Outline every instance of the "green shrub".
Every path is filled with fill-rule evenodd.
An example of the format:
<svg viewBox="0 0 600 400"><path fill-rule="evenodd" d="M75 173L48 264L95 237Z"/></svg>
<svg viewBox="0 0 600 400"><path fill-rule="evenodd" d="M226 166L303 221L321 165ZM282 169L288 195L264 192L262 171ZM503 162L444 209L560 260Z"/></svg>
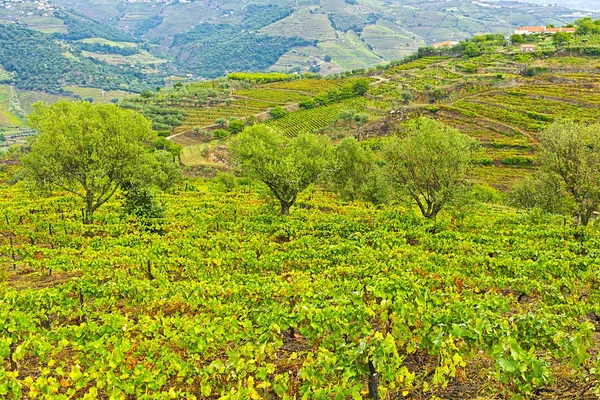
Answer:
<svg viewBox="0 0 600 400"><path fill-rule="evenodd" d="M531 68L526 68L523 74L524 76L531 77L542 74L548 72L548 68L544 67L529 67Z"/></svg>
<svg viewBox="0 0 600 400"><path fill-rule="evenodd" d="M368 121L369 117L369 115L365 113L359 113L354 115L354 121L359 125L361 125Z"/></svg>
<svg viewBox="0 0 600 400"><path fill-rule="evenodd" d="M316 105L316 103L314 99L312 98L308 98L299 102L299 107L303 109L310 109L315 107Z"/></svg>
<svg viewBox="0 0 600 400"><path fill-rule="evenodd" d="M518 155L516 156L512 156L506 157L502 160L502 164L508 165L523 166L531 166L534 164L535 158L532 156L522 156Z"/></svg>
<svg viewBox="0 0 600 400"><path fill-rule="evenodd" d="M245 129L246 125L243 120L239 120L235 119L237 120L230 120L228 129L231 134L236 134L241 132Z"/></svg>
<svg viewBox="0 0 600 400"><path fill-rule="evenodd" d="M493 162L493 158L489 157L482 157L474 160L474 164L483 165L491 165Z"/></svg>
<svg viewBox="0 0 600 400"><path fill-rule="evenodd" d="M353 119L355 115L355 110L349 109L345 109L340 111L338 116L340 120L348 121Z"/></svg>
<svg viewBox="0 0 600 400"><path fill-rule="evenodd" d="M492 203L501 203L503 200L503 194L495 188L492 187L486 184L477 184L472 187L471 192L474 199L481 202Z"/></svg>
<svg viewBox="0 0 600 400"><path fill-rule="evenodd" d="M258 123L258 119L255 115L251 115L245 118L245 122L246 126L252 126Z"/></svg>
<svg viewBox="0 0 600 400"><path fill-rule="evenodd" d="M270 114L271 118L276 119L278 119L284 117L287 113L285 109L284 109L280 106L276 106L270 110Z"/></svg>
<svg viewBox="0 0 600 400"><path fill-rule="evenodd" d="M545 114L540 113L532 111L527 111L526 114L529 118L541 121L550 122L551 122L555 119L554 118Z"/></svg>
<svg viewBox="0 0 600 400"><path fill-rule="evenodd" d="M129 187L125 194L125 200L121 207L122 215L131 215L143 220L156 219L164 217L165 210L164 206L159 203L153 190L146 187Z"/></svg>
<svg viewBox="0 0 600 400"><path fill-rule="evenodd" d="M223 185L226 190L229 191L233 190L238 184L237 179L233 174L221 172L217 172L216 177L216 181Z"/></svg>
<svg viewBox="0 0 600 400"><path fill-rule="evenodd" d="M222 139L226 138L229 134L229 133L227 130L223 129L216 129L213 133L213 137L215 137L217 139Z"/></svg>

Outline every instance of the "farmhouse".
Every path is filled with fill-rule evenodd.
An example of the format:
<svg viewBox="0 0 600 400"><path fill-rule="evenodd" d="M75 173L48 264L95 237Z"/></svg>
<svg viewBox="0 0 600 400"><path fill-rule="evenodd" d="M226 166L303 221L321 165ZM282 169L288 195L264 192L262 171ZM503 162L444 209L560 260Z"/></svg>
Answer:
<svg viewBox="0 0 600 400"><path fill-rule="evenodd" d="M438 48L446 46L451 47L459 43L458 41L453 41L449 40L447 41L446 41L435 43L432 45L434 48Z"/></svg>
<svg viewBox="0 0 600 400"><path fill-rule="evenodd" d="M536 51L536 45L534 44L524 44L520 46L520 49L522 53L531 53Z"/></svg>
<svg viewBox="0 0 600 400"><path fill-rule="evenodd" d="M515 29L514 34L537 34L541 33L552 34L560 32L571 33L575 33L576 29L574 28L561 27L557 28L551 28L544 26L525 26Z"/></svg>

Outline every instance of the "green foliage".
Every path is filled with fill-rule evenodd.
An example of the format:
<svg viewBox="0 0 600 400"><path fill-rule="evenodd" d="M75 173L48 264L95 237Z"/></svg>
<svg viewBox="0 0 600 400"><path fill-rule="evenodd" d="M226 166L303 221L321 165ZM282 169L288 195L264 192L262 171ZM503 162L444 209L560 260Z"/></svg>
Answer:
<svg viewBox="0 0 600 400"><path fill-rule="evenodd" d="M223 186L227 191L231 191L237 187L238 186L238 182L236 177L232 174L231 173L217 172L216 178L215 180Z"/></svg>
<svg viewBox="0 0 600 400"><path fill-rule="evenodd" d="M159 203L156 197L156 193L149 187L142 187L132 186L134 187L125 188L125 200L120 208L123 215L127 215L134 216L141 220L143 223L147 223L152 220L163 218L166 210L164 206Z"/></svg>
<svg viewBox="0 0 600 400"><path fill-rule="evenodd" d="M513 34L510 36L510 40L512 44L520 44L525 42L525 36L522 34Z"/></svg>
<svg viewBox="0 0 600 400"><path fill-rule="evenodd" d="M86 38L93 38L98 37L114 41L120 41L131 42L135 41L131 36L108 25L97 22L71 10L68 11L60 10L55 12L55 16L63 20L65 25L68 27L68 33L66 34L55 33L54 36L64 39L71 40L78 40Z"/></svg>
<svg viewBox="0 0 600 400"><path fill-rule="evenodd" d="M314 99L312 98L306 98L298 103L298 104L301 109L310 109L315 107L316 105L316 103Z"/></svg>
<svg viewBox="0 0 600 400"><path fill-rule="evenodd" d="M570 42L572 38L572 34L564 32L557 32L552 36L552 40L556 47L557 46L562 46L569 43Z"/></svg>
<svg viewBox="0 0 600 400"><path fill-rule="evenodd" d="M147 164L143 167L148 169L143 176L145 186L150 186L155 187L163 191L168 191L182 181L183 177L181 169L179 164L178 157L171 152L163 150L152 152L152 158L149 158Z"/></svg>
<svg viewBox="0 0 600 400"><path fill-rule="evenodd" d="M65 54L64 44L47 35L24 28L15 24L0 24L0 63L6 71L14 73L13 79L17 87L25 89L33 89L56 92L62 92L61 86L68 85L74 85L96 87L108 90L127 90L139 92L152 86L164 85L164 79L159 75L145 75L140 71L128 66L114 66L92 59L81 57L74 59Z"/></svg>
<svg viewBox="0 0 600 400"><path fill-rule="evenodd" d="M367 14L361 14L345 12L340 12L328 13L329 19L334 29L345 32L347 32L351 30L355 32L360 32L368 25L375 24L378 18L378 15L373 13Z"/></svg>
<svg viewBox="0 0 600 400"><path fill-rule="evenodd" d="M85 223L91 223L95 211L112 197L121 184L130 180L141 171L151 157L146 145L155 138L150 126L150 122L140 115L128 110L121 109L111 104L95 106L85 102L74 103L62 101L49 106L37 103L30 118L31 127L41 132L32 143L31 152L23 158L22 162L26 167L35 187L43 191L48 191L56 187L74 194L83 200L85 208Z"/></svg>
<svg viewBox="0 0 600 400"><path fill-rule="evenodd" d="M534 176L527 177L515 183L512 188L509 198L509 203L517 207L531 210L534 209L539 209L545 212L559 214L567 214L573 211L574 205L568 194L563 182L555 175L544 173L539 173Z"/></svg>
<svg viewBox="0 0 600 400"><path fill-rule="evenodd" d="M262 5L250 4L245 9L246 14L240 25L244 29L257 30L289 16L293 11L293 9L275 4Z"/></svg>
<svg viewBox="0 0 600 400"><path fill-rule="evenodd" d="M586 17L575 21L576 31L576 35L589 35L600 34L600 19L594 20L590 17Z"/></svg>
<svg viewBox="0 0 600 400"><path fill-rule="evenodd" d="M308 134L301 135L294 138L288 138L271 128L263 125L256 125L248 128L231 141L231 148L240 167L245 174L262 182L269 188L273 196L280 202L282 215L288 215L291 207L296 203L297 196L324 173L329 160L330 146L325 137Z"/></svg>
<svg viewBox="0 0 600 400"><path fill-rule="evenodd" d="M369 120L369 115L366 113L356 113L354 116L354 121L358 124L356 125L361 125L365 123Z"/></svg>
<svg viewBox="0 0 600 400"><path fill-rule="evenodd" d="M229 123L228 127L228 131L233 134L237 134L241 132L245 129L246 125L243 120L231 120Z"/></svg>
<svg viewBox="0 0 600 400"><path fill-rule="evenodd" d="M587 225L592 214L600 204L600 125L583 125L568 121L560 121L551 125L543 134L541 138L541 150L539 158L544 173L560 178L575 204L574 215L583 226Z"/></svg>
<svg viewBox="0 0 600 400"><path fill-rule="evenodd" d="M169 140L163 136L159 136L156 141L154 141L153 145L155 149L164 151L170 154L174 158L178 157L182 150L182 146Z"/></svg>
<svg viewBox="0 0 600 400"><path fill-rule="evenodd" d="M164 20L163 16L155 15L148 18L137 23L132 33L135 37L140 37L149 32L160 25Z"/></svg>
<svg viewBox="0 0 600 400"><path fill-rule="evenodd" d="M235 72L227 75L228 79L243 81L247 81L260 84L283 81L289 80L298 78L296 77L298 76L293 74L275 73L243 72Z"/></svg>
<svg viewBox="0 0 600 400"><path fill-rule="evenodd" d="M493 158L491 157L480 157L478 158L473 160L474 165L475 164L482 165L492 165L493 163Z"/></svg>
<svg viewBox="0 0 600 400"><path fill-rule="evenodd" d="M463 62L465 63L457 64L457 68L462 71L466 73L472 74L477 72L477 64L470 62Z"/></svg>
<svg viewBox="0 0 600 400"><path fill-rule="evenodd" d="M151 120L153 129L159 131L170 131L183 123L185 116L185 111L179 108L162 106L153 103L153 97L145 98L140 97L138 98L125 100L119 103L121 108L135 110Z"/></svg>
<svg viewBox="0 0 600 400"><path fill-rule="evenodd" d="M278 119L284 117L287 113L287 111L280 106L275 106L277 107L272 108L269 112L270 117L274 119Z"/></svg>
<svg viewBox="0 0 600 400"><path fill-rule="evenodd" d="M440 210L464 189L468 184L467 179L467 171L472 159L472 153L475 147L475 141L453 128L445 126L431 119L420 118L411 122L408 126L405 139L392 138L384 149L384 154L387 164L387 175L393 184L406 193L416 202L424 217L435 219Z"/></svg>
<svg viewBox="0 0 600 400"><path fill-rule="evenodd" d="M217 130L213 131L213 137L220 140L225 138L229 136L229 132L227 130L223 129L215 129Z"/></svg>
<svg viewBox="0 0 600 400"><path fill-rule="evenodd" d="M352 109L344 109L340 111L338 115L339 119L346 121L353 120L356 112Z"/></svg>
<svg viewBox="0 0 600 400"><path fill-rule="evenodd" d="M529 156L515 155L516 156L511 156L503 158L502 160L502 164L508 165L523 166L532 166L534 163L535 159L533 156Z"/></svg>
<svg viewBox="0 0 600 400"><path fill-rule="evenodd" d="M414 96L413 95L410 91L406 90L405 90L401 92L401 97L404 103L408 104L411 100L412 101Z"/></svg>
<svg viewBox="0 0 600 400"><path fill-rule="evenodd" d="M113 46L108 44L79 42L74 42L74 45L79 49L85 51L97 53L102 54L117 54L125 56L130 56L141 53L137 47L128 47Z"/></svg>
<svg viewBox="0 0 600 400"><path fill-rule="evenodd" d="M531 77L546 73L549 71L546 67L527 67L524 72L523 75L529 77Z"/></svg>
<svg viewBox="0 0 600 400"><path fill-rule="evenodd" d="M463 49L462 54L464 57L470 58L478 56L481 54L481 50L479 48L475 43L469 43L466 43Z"/></svg>
<svg viewBox="0 0 600 400"><path fill-rule="evenodd" d="M258 119L255 115L251 115L245 118L245 124L248 126L252 126L258 123Z"/></svg>
<svg viewBox="0 0 600 400"><path fill-rule="evenodd" d="M253 30L244 30L243 26L237 25L200 23L188 32L176 34L170 46L170 53L179 63L184 64L192 71L204 77L215 78L231 71L263 71L267 69L292 47L309 45L310 43L304 39L291 37L278 37L262 35Z"/></svg>
<svg viewBox="0 0 600 400"><path fill-rule="evenodd" d="M378 204L383 203L387 200L387 192L385 189L385 185L381 185L382 170L376 165L374 156L371 150L362 146L352 137L350 138L345 138L340 144L335 147L332 165L326 179L327 183L345 200L350 201L362 199Z"/></svg>
<svg viewBox="0 0 600 400"><path fill-rule="evenodd" d="M369 84L367 80L365 79L358 79L352 83L352 91L355 96L362 96L366 94L368 92L369 88Z"/></svg>

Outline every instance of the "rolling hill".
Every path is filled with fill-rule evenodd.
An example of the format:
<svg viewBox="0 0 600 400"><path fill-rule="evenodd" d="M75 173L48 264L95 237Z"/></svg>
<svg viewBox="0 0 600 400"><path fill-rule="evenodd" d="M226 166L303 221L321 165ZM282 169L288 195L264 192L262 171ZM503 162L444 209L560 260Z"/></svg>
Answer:
<svg viewBox="0 0 600 400"><path fill-rule="evenodd" d="M422 115L437 119L478 139L482 145L474 178L501 189L508 189L516 178L531 173L536 165L535 151L538 145L537 135L554 120L562 118L583 122L594 122L600 113L598 94L600 90L600 35L573 36L568 44L556 45L552 36L532 36L526 39L535 43L537 52L526 54L521 52L519 43L507 44L503 35L488 35L473 38L456 46L437 49L426 47L402 61L337 78L323 78L313 74L300 79L295 75L282 76L280 82L254 83L234 79L220 80L217 87L214 83L193 84L154 94L150 97L124 101L124 106L138 109L161 124L159 129L169 129L172 141L184 146L183 163L192 166L215 165L215 158L211 152L222 145L220 140L211 139L211 132L223 126L231 119L262 120L291 136L306 132L316 132L330 136L334 140L352 135L375 147L388 135L401 131L405 120ZM345 86L362 79L369 81L369 90L365 96L343 96ZM269 110L279 105L289 111L283 118L269 120ZM163 117L155 107L180 116L172 125L165 125ZM221 167L226 168L225 158L221 158ZM317 106L303 106L311 102Z"/></svg>
<svg viewBox="0 0 600 400"><path fill-rule="evenodd" d="M55 0L62 6L73 8L143 40L155 43L154 53L173 56L180 67L205 77L237 70L313 71L328 74L359 68L367 68L407 56L422 46L451 39L458 40L485 33L511 33L515 27L526 25L563 25L586 15L597 16L590 12L578 12L560 5L544 6L513 1L486 1L464 0L440 1L411 0L407 1L373 0L306 0L300 1L282 0L235 2L220 0L171 4L153 1L146 3L110 0L100 3L89 0ZM250 50L261 43L274 50L265 53L263 57ZM219 53L226 58L222 64L211 52ZM213 31L226 31L223 36L210 36ZM200 33L207 33L207 27L212 27L206 36L198 37ZM255 22L253 26L248 26L248 20ZM228 54L236 60L227 59Z"/></svg>

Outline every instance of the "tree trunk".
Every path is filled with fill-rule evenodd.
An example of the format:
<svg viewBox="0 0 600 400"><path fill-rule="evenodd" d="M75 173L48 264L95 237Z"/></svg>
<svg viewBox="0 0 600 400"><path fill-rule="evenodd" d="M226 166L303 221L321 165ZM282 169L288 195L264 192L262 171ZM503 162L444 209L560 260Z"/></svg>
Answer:
<svg viewBox="0 0 600 400"><path fill-rule="evenodd" d="M92 194L88 192L87 194L86 192L86 198L85 200L86 206L84 218L84 224L92 224L93 222L93 214L95 210L94 211L93 202L93 198Z"/></svg>
<svg viewBox="0 0 600 400"><path fill-rule="evenodd" d="M284 215L289 215L292 204L289 202L282 200L280 200L281 206L281 214Z"/></svg>

